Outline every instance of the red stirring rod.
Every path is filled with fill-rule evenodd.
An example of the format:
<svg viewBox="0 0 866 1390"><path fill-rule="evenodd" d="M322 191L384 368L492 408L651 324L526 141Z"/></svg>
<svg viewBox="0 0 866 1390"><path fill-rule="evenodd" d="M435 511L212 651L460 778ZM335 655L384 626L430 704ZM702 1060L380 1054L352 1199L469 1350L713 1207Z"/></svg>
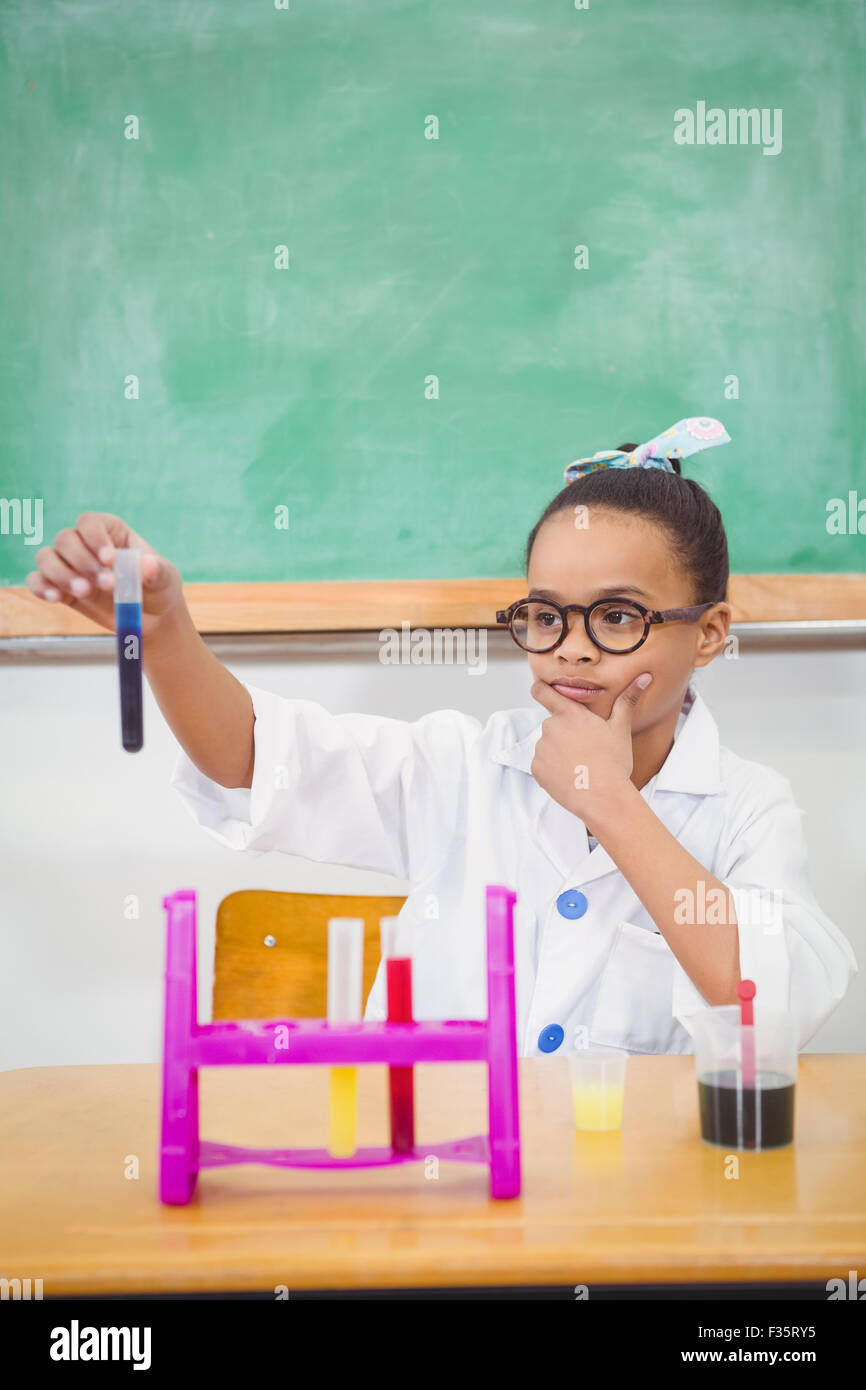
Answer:
<svg viewBox="0 0 866 1390"><path fill-rule="evenodd" d="M752 1002L756 993L756 987L754 982L750 980L741 980L738 984L737 989L741 1010L741 1025L753 1025L753 1006Z"/></svg>
<svg viewBox="0 0 866 1390"><path fill-rule="evenodd" d="M753 1033L742 1032L742 1084L744 1089L755 1089L756 1083L755 1070L754 1037ZM753 1002L756 992L756 986L753 980L741 980L736 988L740 1002L741 1020L741 1029L754 1026Z"/></svg>

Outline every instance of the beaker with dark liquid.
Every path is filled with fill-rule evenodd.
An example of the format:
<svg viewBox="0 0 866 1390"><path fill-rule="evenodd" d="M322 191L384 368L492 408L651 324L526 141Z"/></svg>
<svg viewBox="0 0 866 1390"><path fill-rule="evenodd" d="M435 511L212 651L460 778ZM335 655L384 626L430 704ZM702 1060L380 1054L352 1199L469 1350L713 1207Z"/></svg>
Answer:
<svg viewBox="0 0 866 1390"><path fill-rule="evenodd" d="M797 1026L792 1015L760 1005L755 999L753 1025L741 1026L739 1005L709 1008L689 1017L689 1025L694 1037L701 1135L705 1142L738 1151L757 1151L789 1145L794 1139L794 1102L797 1067Z"/></svg>

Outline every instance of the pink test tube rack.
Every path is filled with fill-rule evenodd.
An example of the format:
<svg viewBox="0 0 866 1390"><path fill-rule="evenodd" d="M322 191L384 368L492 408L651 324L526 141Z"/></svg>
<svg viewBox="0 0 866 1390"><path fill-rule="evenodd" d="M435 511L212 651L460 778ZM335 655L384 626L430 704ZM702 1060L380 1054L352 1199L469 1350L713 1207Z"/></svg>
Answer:
<svg viewBox="0 0 866 1390"><path fill-rule="evenodd" d="M486 887L488 1020L458 1020L404 1023L372 1022L332 1025L321 1019L198 1023L196 973L196 898L194 890L178 890L162 900L167 915L162 1122L160 1161L160 1198L165 1204L186 1204L192 1199L200 1169L246 1163L324 1169L380 1167L423 1161L432 1153L441 1160L489 1165L491 1198L517 1197L520 1191L520 1157L513 935L514 892L502 886ZM361 1147L350 1157L333 1157L327 1149L268 1149L234 1146L198 1138L198 1071L201 1066L272 1064L322 1064L334 1066L374 1063L401 1067L423 1062L459 1062L484 1060L488 1069L489 1134L417 1146L409 1152L396 1152L393 1147Z"/></svg>

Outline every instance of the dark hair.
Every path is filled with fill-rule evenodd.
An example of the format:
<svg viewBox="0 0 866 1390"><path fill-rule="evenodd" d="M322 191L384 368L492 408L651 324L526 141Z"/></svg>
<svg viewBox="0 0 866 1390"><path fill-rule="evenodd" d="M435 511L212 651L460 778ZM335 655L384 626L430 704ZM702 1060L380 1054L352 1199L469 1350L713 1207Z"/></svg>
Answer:
<svg viewBox="0 0 866 1390"><path fill-rule="evenodd" d="M663 527L670 538L676 559L691 579L694 591L690 599L694 604L718 602L726 600L729 569L727 538L720 511L705 490L693 480L681 477L679 459L669 458L675 474L657 468L599 469L570 482L552 499L531 531L526 545L525 560L527 572L534 542L543 523L550 517L579 505L594 506L608 511L634 514ZM619 451L629 453L639 446L631 442L617 446Z"/></svg>

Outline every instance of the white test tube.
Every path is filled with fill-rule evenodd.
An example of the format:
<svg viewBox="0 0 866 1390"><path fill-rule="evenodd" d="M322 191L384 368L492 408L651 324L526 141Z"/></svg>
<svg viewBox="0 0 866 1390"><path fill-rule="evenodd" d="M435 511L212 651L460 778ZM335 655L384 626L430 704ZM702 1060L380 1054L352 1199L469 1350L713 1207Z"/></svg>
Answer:
<svg viewBox="0 0 866 1390"><path fill-rule="evenodd" d="M362 1015L364 920L351 918L331 918L328 923L327 1018L329 1023L360 1022ZM357 1068L353 1066L338 1066L330 1069L329 1150L333 1156L350 1156L356 1150L356 1119L357 1105L356 1090Z"/></svg>
<svg viewBox="0 0 866 1390"><path fill-rule="evenodd" d="M397 916L385 916L380 919L380 947L382 960L408 955L408 949L400 950L409 935Z"/></svg>
<svg viewBox="0 0 866 1390"><path fill-rule="evenodd" d="M364 922L361 918L330 918L328 925L327 1020L334 1023L359 1021L362 1017Z"/></svg>

